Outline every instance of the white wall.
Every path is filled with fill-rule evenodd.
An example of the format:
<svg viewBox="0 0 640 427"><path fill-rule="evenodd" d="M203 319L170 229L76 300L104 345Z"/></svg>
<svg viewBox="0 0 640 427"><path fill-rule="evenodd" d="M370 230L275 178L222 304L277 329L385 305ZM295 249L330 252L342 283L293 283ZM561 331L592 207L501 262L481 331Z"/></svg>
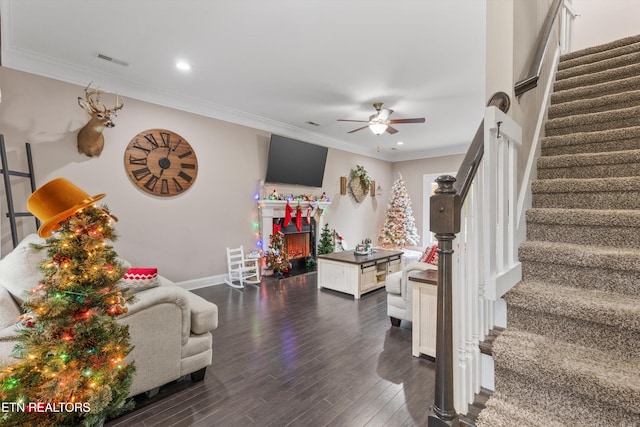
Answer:
<svg viewBox="0 0 640 427"><path fill-rule="evenodd" d="M77 105L77 97L83 95L82 87L34 75L0 67L0 86L3 92L0 107L0 130L9 149L10 169L25 170L24 142L32 143L37 186L57 177L66 177L90 194L107 193L104 201L120 221L115 225L120 237L114 246L118 254L140 267L158 267L160 272L176 282L226 273L225 247L243 244L247 248L253 248L256 241L253 225L258 215L254 197L260 179L265 177L269 133L128 98L124 93L125 105L115 120L116 127L105 130L105 148L99 158L89 158L76 152L76 133L88 120L88 115ZM124 167L124 150L132 138L140 132L152 128L165 128L178 133L192 145L198 157L198 176L191 188L180 196L169 198L156 197L139 190L129 179ZM277 188L281 192L306 193L320 195L324 190L333 201L326 218L331 227L339 230L352 245L366 237L374 238L381 226L386 205L368 197L358 206L349 197L339 195L339 177L348 174L356 164L364 165L371 176L389 189L391 181L391 163L332 149L329 149L323 189L295 188ZM4 197L2 193L1 243L3 256L12 249ZM26 182L14 179L17 210L24 210L30 190ZM19 220L21 237L36 230L33 219Z"/></svg>
<svg viewBox="0 0 640 427"><path fill-rule="evenodd" d="M574 31L572 41L572 51L579 50L626 37L640 34L640 28L637 21L640 16L640 1L636 0L571 0L578 16L574 23Z"/></svg>

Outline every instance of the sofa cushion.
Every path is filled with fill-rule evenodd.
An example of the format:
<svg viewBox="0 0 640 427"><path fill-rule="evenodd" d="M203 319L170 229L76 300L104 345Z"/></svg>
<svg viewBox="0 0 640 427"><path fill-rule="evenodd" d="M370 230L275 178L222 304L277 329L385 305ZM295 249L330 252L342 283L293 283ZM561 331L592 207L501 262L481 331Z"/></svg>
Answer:
<svg viewBox="0 0 640 427"><path fill-rule="evenodd" d="M47 250L36 251L30 247L30 243L43 244L47 242L35 234L30 234L23 239L15 249L0 261L0 285L4 286L11 294L17 303L21 305L28 295L29 291L37 287L38 283L44 278L44 273L39 270L38 266L47 256Z"/></svg>
<svg viewBox="0 0 640 427"><path fill-rule="evenodd" d="M12 353L15 346L17 344L18 332L14 326L8 326L0 330L0 365L4 364L2 363L12 364L18 361L12 357ZM10 338L16 338L13 340Z"/></svg>
<svg viewBox="0 0 640 427"><path fill-rule="evenodd" d="M9 326L14 325L18 322L18 318L21 314L20 308L6 288L0 285L0 329L4 329L4 328Z"/></svg>

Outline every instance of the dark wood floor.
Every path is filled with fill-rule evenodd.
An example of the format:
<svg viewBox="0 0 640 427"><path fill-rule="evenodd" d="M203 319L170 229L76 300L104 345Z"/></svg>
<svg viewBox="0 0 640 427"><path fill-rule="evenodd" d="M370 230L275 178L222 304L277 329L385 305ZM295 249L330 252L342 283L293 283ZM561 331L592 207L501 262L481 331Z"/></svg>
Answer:
<svg viewBox="0 0 640 427"><path fill-rule="evenodd" d="M154 398L138 400L137 409L107 423L108 427L149 426L425 426L434 391L434 363L424 358L411 357L411 325L403 323L401 328L392 327L386 314L386 293L383 289L364 295L361 300L336 292L316 289L316 273L278 281L267 277L261 285L250 285L243 290L233 289L223 284L193 291L216 304L219 309L219 327L213 333L213 364L208 368L204 381L195 384L185 380L172 384Z"/></svg>

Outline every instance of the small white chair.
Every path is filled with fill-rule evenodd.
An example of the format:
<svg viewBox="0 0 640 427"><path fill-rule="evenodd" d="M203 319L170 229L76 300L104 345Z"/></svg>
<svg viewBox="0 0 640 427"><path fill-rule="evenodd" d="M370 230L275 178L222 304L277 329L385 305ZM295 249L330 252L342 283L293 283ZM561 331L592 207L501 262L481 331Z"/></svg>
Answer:
<svg viewBox="0 0 640 427"><path fill-rule="evenodd" d="M225 283L234 288L244 288L244 283L253 284L260 283L260 258L245 258L244 254L243 245L238 248L231 248L227 247L228 277L225 281ZM239 284L233 283L238 282Z"/></svg>

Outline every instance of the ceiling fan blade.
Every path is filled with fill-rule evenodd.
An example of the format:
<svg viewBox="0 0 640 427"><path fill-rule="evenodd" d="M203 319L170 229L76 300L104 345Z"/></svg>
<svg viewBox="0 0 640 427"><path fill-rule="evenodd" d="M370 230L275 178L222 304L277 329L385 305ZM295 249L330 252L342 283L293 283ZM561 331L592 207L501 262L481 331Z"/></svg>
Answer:
<svg viewBox="0 0 640 427"><path fill-rule="evenodd" d="M354 122L368 123L370 121L366 120L358 120L342 119L337 119L337 121Z"/></svg>
<svg viewBox="0 0 640 427"><path fill-rule="evenodd" d="M425 118L411 118L409 119L398 119L390 120L391 125L392 124L405 123L423 123L425 122Z"/></svg>
<svg viewBox="0 0 640 427"><path fill-rule="evenodd" d="M353 133L360 130L365 129L369 127L368 125L361 127L348 132L349 133Z"/></svg>
<svg viewBox="0 0 640 427"><path fill-rule="evenodd" d="M386 132L390 134L394 134L398 132L398 130L390 126L389 125L386 129Z"/></svg>

